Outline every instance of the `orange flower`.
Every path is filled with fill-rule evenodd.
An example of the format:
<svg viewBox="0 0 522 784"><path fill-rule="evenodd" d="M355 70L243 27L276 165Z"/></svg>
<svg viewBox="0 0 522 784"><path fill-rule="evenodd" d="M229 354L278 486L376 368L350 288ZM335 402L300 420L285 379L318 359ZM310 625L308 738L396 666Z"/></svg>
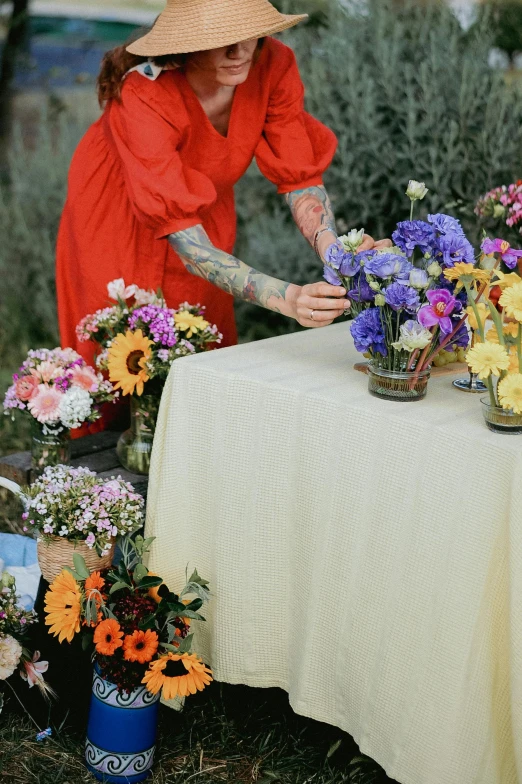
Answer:
<svg viewBox="0 0 522 784"><path fill-rule="evenodd" d="M105 584L105 580L101 576L100 572L93 572L85 581L85 586L86 598L89 600L94 592L101 592Z"/></svg>
<svg viewBox="0 0 522 784"><path fill-rule="evenodd" d="M123 645L122 641L123 635L120 625L115 619L106 619L97 626L94 635L94 640L96 652L100 654L110 656L114 654L115 650Z"/></svg>
<svg viewBox="0 0 522 784"><path fill-rule="evenodd" d="M125 660L130 661L135 661L141 664L151 661L158 648L158 636L155 631L147 629L146 631L138 630L134 631L132 635L128 635L124 638L123 647Z"/></svg>
<svg viewBox="0 0 522 784"><path fill-rule="evenodd" d="M146 685L149 692L156 694L161 690L164 699L169 700L177 696L184 697L202 690L212 681L212 671L194 654L174 654L170 653L157 659L151 663L142 681Z"/></svg>
<svg viewBox="0 0 522 784"><path fill-rule="evenodd" d="M81 608L80 604L81 594L79 586L70 572L63 570L54 580L45 596L45 611L46 615L45 624L51 627L49 632L58 637L60 643L65 639L71 643L75 633L80 632L80 614Z"/></svg>

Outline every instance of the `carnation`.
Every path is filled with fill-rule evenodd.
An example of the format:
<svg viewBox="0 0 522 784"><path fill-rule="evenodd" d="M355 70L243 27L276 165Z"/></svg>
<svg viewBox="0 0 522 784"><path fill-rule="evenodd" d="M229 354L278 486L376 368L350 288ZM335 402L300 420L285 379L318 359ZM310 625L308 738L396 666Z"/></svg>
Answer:
<svg viewBox="0 0 522 784"><path fill-rule="evenodd" d="M72 387L62 396L59 409L59 416L63 425L68 428L72 429L80 427L90 416L92 409L92 399L90 393L86 390L79 387Z"/></svg>
<svg viewBox="0 0 522 784"><path fill-rule="evenodd" d="M399 222L396 230L392 235L393 242L410 258L415 250L418 247L422 254L431 252L435 238L435 234L433 228L426 222L419 220Z"/></svg>
<svg viewBox="0 0 522 784"><path fill-rule="evenodd" d="M18 641L8 634L0 636L0 680L5 680L11 676L18 666L22 653L22 647Z"/></svg>
<svg viewBox="0 0 522 784"><path fill-rule="evenodd" d="M385 336L379 308L374 307L364 310L351 322L350 329L356 349L361 352L371 351L386 356L387 352L385 341Z"/></svg>

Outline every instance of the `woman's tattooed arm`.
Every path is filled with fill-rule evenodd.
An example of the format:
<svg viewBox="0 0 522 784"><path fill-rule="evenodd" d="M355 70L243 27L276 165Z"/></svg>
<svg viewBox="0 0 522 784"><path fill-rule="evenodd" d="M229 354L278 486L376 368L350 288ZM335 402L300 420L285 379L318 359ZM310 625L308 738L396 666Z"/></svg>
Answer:
<svg viewBox="0 0 522 784"><path fill-rule="evenodd" d="M313 248L323 257L326 250L331 244L337 240L337 234L334 215L329 197L323 186L313 186L288 193L285 197L295 222L301 232Z"/></svg>
<svg viewBox="0 0 522 784"><path fill-rule="evenodd" d="M186 268L190 273L203 278L236 297L286 315L293 315L288 289L295 289L293 285L261 273L233 256L215 247L200 224L188 229L169 235L168 239L172 247L181 258Z"/></svg>

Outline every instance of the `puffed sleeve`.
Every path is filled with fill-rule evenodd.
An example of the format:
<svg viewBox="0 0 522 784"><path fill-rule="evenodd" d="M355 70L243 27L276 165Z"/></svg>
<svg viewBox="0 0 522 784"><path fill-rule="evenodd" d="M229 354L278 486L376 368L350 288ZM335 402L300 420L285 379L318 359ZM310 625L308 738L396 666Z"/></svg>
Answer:
<svg viewBox="0 0 522 784"><path fill-rule="evenodd" d="M149 82L144 82L142 90L135 86L135 80L143 77L129 78L123 89L121 102L113 101L109 109L109 119L110 133L123 169L127 192L134 212L139 221L148 226L158 238L192 227L202 222L201 213L212 205L217 195L213 184L210 179L200 172L184 164L179 151L181 131L168 121L161 111L161 107L150 100Z"/></svg>
<svg viewBox="0 0 522 784"><path fill-rule="evenodd" d="M273 69L273 80L266 119L262 137L256 149L256 159L259 167L264 176L278 186L278 193L286 193L315 185L322 184L322 175L329 166L336 151L337 141L335 134L327 127L304 110L304 89L293 52L287 46L279 48L278 59L283 59L283 73L278 69Z"/></svg>

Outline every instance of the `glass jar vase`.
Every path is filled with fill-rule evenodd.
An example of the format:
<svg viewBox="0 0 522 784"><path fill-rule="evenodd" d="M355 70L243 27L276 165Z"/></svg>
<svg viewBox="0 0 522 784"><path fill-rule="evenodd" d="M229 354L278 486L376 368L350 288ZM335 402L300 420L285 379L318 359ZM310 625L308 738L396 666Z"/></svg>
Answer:
<svg viewBox="0 0 522 784"><path fill-rule="evenodd" d="M401 402L415 401L423 399L426 395L430 372L429 368L418 373L414 371L400 371L388 370L373 362L368 363L368 387L370 394L383 399Z"/></svg>
<svg viewBox="0 0 522 784"><path fill-rule="evenodd" d="M155 395L144 395L140 396L132 395L130 402L131 427L120 436L116 449L120 462L125 469L137 474L148 475L160 398Z"/></svg>
<svg viewBox="0 0 522 784"><path fill-rule="evenodd" d="M31 463L32 477L34 479L40 476L47 466L53 466L61 464L67 465L70 461L70 431L65 429L58 433L48 432L44 434L42 426L34 419L32 429L31 453L32 457Z"/></svg>
<svg viewBox="0 0 522 784"><path fill-rule="evenodd" d="M493 406L488 398L481 399L483 413L487 427L493 432L512 435L522 434L522 414L516 414L511 410L507 410L501 407Z"/></svg>

